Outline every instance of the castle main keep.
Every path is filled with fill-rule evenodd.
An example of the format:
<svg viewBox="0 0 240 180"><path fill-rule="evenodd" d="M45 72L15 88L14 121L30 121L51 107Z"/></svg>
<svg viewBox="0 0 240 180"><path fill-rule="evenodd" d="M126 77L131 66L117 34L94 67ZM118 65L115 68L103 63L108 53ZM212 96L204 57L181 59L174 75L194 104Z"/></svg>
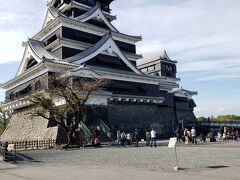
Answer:
<svg viewBox="0 0 240 180"><path fill-rule="evenodd" d="M143 132L149 128L154 128L157 132L159 137L167 137L171 135L180 124L188 125L194 123L196 119L193 111L196 106L192 97L196 92L186 90L179 86L180 79L177 76L177 61L170 59L165 50L159 53L159 57L141 64L135 63L143 57L136 53L136 43L142 40L142 36L134 36L122 33L117 30L112 23L117 18L111 14L110 6L113 0L49 0L47 5L48 9L42 28L37 34L27 40L23 45L25 49L21 63L15 77L1 86L6 90L5 101L2 108L6 111L11 111L13 114L11 121L1 138L1 140L13 141L54 139L58 138L61 131L58 127L51 126L47 121L39 117L31 117L30 113L32 106L28 99L32 92L49 92L49 76L52 74L62 72L67 76L73 79L82 78L91 78L106 79L110 82L97 97L92 98L92 102L95 106L99 106L96 113L89 111L87 116L88 120L85 125L85 129L91 126L95 126L100 124L106 129L113 134L120 129L131 133L136 128ZM72 118L65 123L71 124Z"/></svg>

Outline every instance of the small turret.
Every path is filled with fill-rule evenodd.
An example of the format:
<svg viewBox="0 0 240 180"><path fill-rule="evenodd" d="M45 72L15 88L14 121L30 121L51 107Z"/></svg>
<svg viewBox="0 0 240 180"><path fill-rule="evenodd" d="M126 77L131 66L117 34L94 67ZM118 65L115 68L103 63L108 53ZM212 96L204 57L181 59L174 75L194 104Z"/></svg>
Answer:
<svg viewBox="0 0 240 180"><path fill-rule="evenodd" d="M138 66L139 69L143 72L147 74L157 75L162 76L164 76L172 78L176 78L177 69L176 66L177 61L174 61L170 59L166 52L166 50L163 50L163 51L157 59L145 62Z"/></svg>

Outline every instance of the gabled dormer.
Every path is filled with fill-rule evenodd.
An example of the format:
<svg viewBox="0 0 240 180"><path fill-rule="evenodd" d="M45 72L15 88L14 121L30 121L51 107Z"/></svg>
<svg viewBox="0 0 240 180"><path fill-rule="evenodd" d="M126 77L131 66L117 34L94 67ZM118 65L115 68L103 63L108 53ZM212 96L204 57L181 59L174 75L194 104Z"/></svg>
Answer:
<svg viewBox="0 0 240 180"><path fill-rule="evenodd" d="M58 10L54 8L49 6L46 14L42 28L46 27L48 23L55 19L59 14Z"/></svg>
<svg viewBox="0 0 240 180"><path fill-rule="evenodd" d="M68 18L77 20L81 22L85 22L96 26L110 30L115 32L119 32L118 31L111 23L111 18L109 18L109 14L104 13L101 7L102 7L102 3L98 1L96 1L95 5L90 9L86 10L78 9L76 5L72 2L67 5L63 8L54 7L53 5L49 4L48 5L48 10L42 28L46 27L48 23L55 19L55 18L59 16L68 17Z"/></svg>
<svg viewBox="0 0 240 180"><path fill-rule="evenodd" d="M102 4L99 2L97 2L93 8L82 15L81 15L74 18L82 22L87 22L97 26L100 25L96 23L92 23L95 21L89 22L91 20L99 21L101 24L101 22L105 24L111 31L118 32L118 31L110 22L105 16L101 8Z"/></svg>
<svg viewBox="0 0 240 180"><path fill-rule="evenodd" d="M95 45L74 56L64 59L62 60L69 63L79 64L80 65L84 64L92 66L97 66L116 69L125 71L125 70L133 72L137 74L142 74L142 72L131 62L129 60L122 52L112 37L111 33L107 33L109 34L104 35ZM104 57L103 53L108 55ZM113 58L111 55L115 56L117 58Z"/></svg>
<svg viewBox="0 0 240 180"><path fill-rule="evenodd" d="M45 47L44 43L31 39L30 39L25 43L23 45L25 48L24 54L19 68L17 73L16 76L18 76L22 74L43 61L43 60L47 59L49 60L58 61L59 59L55 56L46 50Z"/></svg>

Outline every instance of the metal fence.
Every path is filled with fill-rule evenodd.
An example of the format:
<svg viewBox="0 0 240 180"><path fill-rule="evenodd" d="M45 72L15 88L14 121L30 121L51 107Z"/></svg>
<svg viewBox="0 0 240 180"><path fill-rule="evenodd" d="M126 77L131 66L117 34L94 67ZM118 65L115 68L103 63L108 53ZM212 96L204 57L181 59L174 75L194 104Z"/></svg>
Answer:
<svg viewBox="0 0 240 180"><path fill-rule="evenodd" d="M229 121L227 122L198 122L198 125L202 126L213 127L225 127L236 128L240 128L240 121Z"/></svg>

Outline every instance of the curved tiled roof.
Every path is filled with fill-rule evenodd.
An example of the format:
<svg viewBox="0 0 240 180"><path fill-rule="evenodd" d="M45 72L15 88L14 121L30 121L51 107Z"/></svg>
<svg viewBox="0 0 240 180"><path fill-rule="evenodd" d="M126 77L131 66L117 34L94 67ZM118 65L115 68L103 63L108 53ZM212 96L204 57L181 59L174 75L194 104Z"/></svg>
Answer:
<svg viewBox="0 0 240 180"><path fill-rule="evenodd" d="M28 45L29 44L31 48L38 57L42 59L47 58L45 59L60 60L50 52L48 52L45 48L45 46L43 42L38 41L31 39L29 39L28 41Z"/></svg>
<svg viewBox="0 0 240 180"><path fill-rule="evenodd" d="M121 60L131 69L136 73L138 74L142 74L142 72L133 65L122 52L117 45L113 39L110 33L104 35L101 40L97 42L94 46L90 47L84 51L76 55L69 58L64 59L64 61L71 63L76 63L81 64L87 61L101 53L103 50L111 51L118 55ZM108 43L110 44L107 44Z"/></svg>
<svg viewBox="0 0 240 180"><path fill-rule="evenodd" d="M57 17L59 14L59 12L56 8L50 7L48 9L51 14L55 17Z"/></svg>
<svg viewBox="0 0 240 180"><path fill-rule="evenodd" d="M69 63L77 61L86 57L92 54L104 45L110 37L110 34L105 34L107 35L103 36L101 40L96 43L93 47L90 47L84 51L76 55L69 58L64 59L64 61L71 62Z"/></svg>
<svg viewBox="0 0 240 180"><path fill-rule="evenodd" d="M88 20L92 18L94 14L95 13L99 12L100 13L96 15L100 17L98 18L101 18L104 23L112 30L116 32L118 32L118 31L106 18L101 9L101 5L98 1L95 6L85 13L84 14L74 18L80 21L84 21L83 22Z"/></svg>
<svg viewBox="0 0 240 180"><path fill-rule="evenodd" d="M88 11L85 13L77 17L76 18L76 19L81 20L86 18L92 15L93 13L94 15L94 13L97 9L101 7L100 4L101 3L96 3L96 5Z"/></svg>

